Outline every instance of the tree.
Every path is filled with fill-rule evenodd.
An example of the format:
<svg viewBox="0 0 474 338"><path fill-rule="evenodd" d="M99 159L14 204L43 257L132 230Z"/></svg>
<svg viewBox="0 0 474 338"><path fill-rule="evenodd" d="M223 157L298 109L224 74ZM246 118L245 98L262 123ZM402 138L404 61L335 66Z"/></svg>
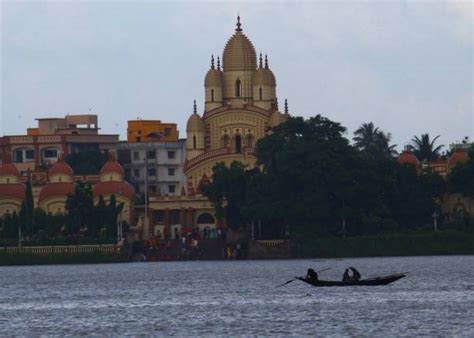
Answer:
<svg viewBox="0 0 474 338"><path fill-rule="evenodd" d="M70 165L76 175L87 175L98 174L103 166L107 160L107 155L99 152L100 151L84 151L70 154L66 156L65 161Z"/></svg>
<svg viewBox="0 0 474 338"><path fill-rule="evenodd" d="M435 144L440 135L437 136L431 140L429 135L429 133L421 134L421 137L415 136L412 141L414 147L413 152L418 159L422 161L432 161L437 159L441 150L444 146L440 145L435 147Z"/></svg>
<svg viewBox="0 0 474 338"><path fill-rule="evenodd" d="M76 234L83 228L88 227L88 225L92 223L93 211L93 203L92 188L90 184L81 181L76 183L74 192L69 194L66 201L67 222L66 231L67 234Z"/></svg>
<svg viewBox="0 0 474 338"><path fill-rule="evenodd" d="M25 198L22 202L20 211L19 216L20 225L24 231L28 235L32 235L35 233L34 224L34 203L32 191L32 183L28 180L26 184Z"/></svg>
<svg viewBox="0 0 474 338"><path fill-rule="evenodd" d="M205 196L207 196L212 203L215 209L216 217L220 219L225 219L229 228L236 230L245 225L246 221L242 209L246 203L247 185L245 167L241 162L235 161L228 167L222 162L216 164L213 168L213 175L212 182L206 185L201 187Z"/></svg>
<svg viewBox="0 0 474 338"><path fill-rule="evenodd" d="M467 163L463 164L458 162L454 168L451 171L448 178L449 187L452 192L460 193L467 197L474 198L474 162L471 158Z"/></svg>
<svg viewBox="0 0 474 338"><path fill-rule="evenodd" d="M386 133L381 130L377 127L376 128L372 122L368 123L363 123L354 133L353 142L354 140L354 146L359 150L366 153L377 156L377 155L390 156L396 154L395 149L396 145L390 145L391 137L391 133Z"/></svg>

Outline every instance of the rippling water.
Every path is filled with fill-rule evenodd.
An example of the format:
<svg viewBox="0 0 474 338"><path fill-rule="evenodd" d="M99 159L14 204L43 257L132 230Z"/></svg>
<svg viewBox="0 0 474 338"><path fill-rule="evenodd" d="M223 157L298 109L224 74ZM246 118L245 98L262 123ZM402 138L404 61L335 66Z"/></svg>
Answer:
<svg viewBox="0 0 474 338"><path fill-rule="evenodd" d="M21 267L0 267L0 334L104 334L223 335L349 335L388 336L447 335L474 336L474 256L451 256L447 257L406 257L314 260L138 263L99 265L37 266ZM332 267L330 271L321 274L320 279L340 279L346 266L356 266L363 276L410 270L410 276L387 286L331 288L315 288L298 281L279 288L274 287L297 275L303 275L310 265L317 270Z"/></svg>

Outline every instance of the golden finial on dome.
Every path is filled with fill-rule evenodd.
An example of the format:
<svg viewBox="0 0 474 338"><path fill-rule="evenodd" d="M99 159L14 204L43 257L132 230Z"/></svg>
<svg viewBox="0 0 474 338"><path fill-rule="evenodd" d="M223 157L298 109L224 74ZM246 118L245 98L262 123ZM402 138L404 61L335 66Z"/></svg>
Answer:
<svg viewBox="0 0 474 338"><path fill-rule="evenodd" d="M278 111L279 110L278 103L278 98L275 98L275 110Z"/></svg>
<svg viewBox="0 0 474 338"><path fill-rule="evenodd" d="M285 97L285 101L284 108L285 114L288 114L288 102L286 98Z"/></svg>
<svg viewBox="0 0 474 338"><path fill-rule="evenodd" d="M193 113L196 114L197 114L197 107L196 100L194 100L193 109Z"/></svg>
<svg viewBox="0 0 474 338"><path fill-rule="evenodd" d="M220 70L220 58L218 55L217 60L217 70L221 71Z"/></svg>
<svg viewBox="0 0 474 338"><path fill-rule="evenodd" d="M242 30L240 20L240 15L238 15L237 19L236 30L234 31L238 32L242 32Z"/></svg>
<svg viewBox="0 0 474 338"><path fill-rule="evenodd" d="M212 69L216 68L214 66L214 57L215 56L211 55L211 69Z"/></svg>
<svg viewBox="0 0 474 338"><path fill-rule="evenodd" d="M259 60L259 68L263 68L263 66L262 53L260 53Z"/></svg>
<svg viewBox="0 0 474 338"><path fill-rule="evenodd" d="M268 58L266 53L265 56L265 69L266 69L270 68L268 66Z"/></svg>

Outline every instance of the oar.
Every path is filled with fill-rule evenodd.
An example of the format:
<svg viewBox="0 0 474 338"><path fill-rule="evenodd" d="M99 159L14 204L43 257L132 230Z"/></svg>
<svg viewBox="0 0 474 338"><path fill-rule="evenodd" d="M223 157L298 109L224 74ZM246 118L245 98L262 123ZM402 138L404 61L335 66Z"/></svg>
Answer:
<svg viewBox="0 0 474 338"><path fill-rule="evenodd" d="M294 278L280 285L276 286L276 288L286 285L294 281L299 279L300 278L302 277L294 277ZM319 273L330 270L332 268L327 268L325 269L323 269L316 272Z"/></svg>

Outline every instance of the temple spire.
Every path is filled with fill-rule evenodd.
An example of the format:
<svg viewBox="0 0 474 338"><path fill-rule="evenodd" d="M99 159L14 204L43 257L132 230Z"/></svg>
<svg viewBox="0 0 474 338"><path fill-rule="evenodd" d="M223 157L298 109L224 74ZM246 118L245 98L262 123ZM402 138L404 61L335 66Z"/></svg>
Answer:
<svg viewBox="0 0 474 338"><path fill-rule="evenodd" d="M216 68L214 66L214 55L211 55L211 69L212 69Z"/></svg>
<svg viewBox="0 0 474 338"><path fill-rule="evenodd" d="M275 98L275 110L278 111L279 111L278 102L278 98Z"/></svg>
<svg viewBox="0 0 474 338"><path fill-rule="evenodd" d="M197 107L196 100L194 100L193 109L193 113L196 114L197 114Z"/></svg>
<svg viewBox="0 0 474 338"><path fill-rule="evenodd" d="M285 97L284 110L285 114L288 114L288 102L286 98Z"/></svg>
<svg viewBox="0 0 474 338"><path fill-rule="evenodd" d="M263 64L262 53L260 53L259 60L259 68L263 68Z"/></svg>
<svg viewBox="0 0 474 338"><path fill-rule="evenodd" d="M268 66L268 58L266 53L265 56L265 69L266 69L270 68Z"/></svg>
<svg viewBox="0 0 474 338"><path fill-rule="evenodd" d="M217 60L217 70L220 70L220 58L218 55Z"/></svg>
<svg viewBox="0 0 474 338"><path fill-rule="evenodd" d="M242 30L240 20L240 15L238 15L237 19L236 30L234 31L238 32L242 32Z"/></svg>

